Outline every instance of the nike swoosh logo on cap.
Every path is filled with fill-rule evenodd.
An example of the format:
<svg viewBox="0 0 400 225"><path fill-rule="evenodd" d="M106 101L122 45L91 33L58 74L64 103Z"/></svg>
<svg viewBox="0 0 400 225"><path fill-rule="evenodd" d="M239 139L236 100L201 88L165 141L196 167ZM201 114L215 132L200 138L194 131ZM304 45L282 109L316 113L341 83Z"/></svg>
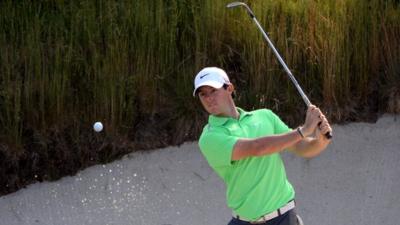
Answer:
<svg viewBox="0 0 400 225"><path fill-rule="evenodd" d="M210 74L211 73L206 73L208 74L205 74L201 76L200 75L200 79L201 79Z"/></svg>

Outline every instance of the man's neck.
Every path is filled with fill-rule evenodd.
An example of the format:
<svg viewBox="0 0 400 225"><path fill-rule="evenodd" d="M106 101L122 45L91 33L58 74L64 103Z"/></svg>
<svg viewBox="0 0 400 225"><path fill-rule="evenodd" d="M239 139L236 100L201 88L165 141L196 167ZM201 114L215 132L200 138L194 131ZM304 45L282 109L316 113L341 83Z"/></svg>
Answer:
<svg viewBox="0 0 400 225"><path fill-rule="evenodd" d="M235 119L239 119L240 115L240 114L235 105L233 103L233 106L231 107L225 112L218 115L216 115L214 116L221 117L229 117Z"/></svg>
<svg viewBox="0 0 400 225"><path fill-rule="evenodd" d="M238 108L235 107L231 108L230 117L234 118L235 119L239 119L240 115L240 114L237 109Z"/></svg>

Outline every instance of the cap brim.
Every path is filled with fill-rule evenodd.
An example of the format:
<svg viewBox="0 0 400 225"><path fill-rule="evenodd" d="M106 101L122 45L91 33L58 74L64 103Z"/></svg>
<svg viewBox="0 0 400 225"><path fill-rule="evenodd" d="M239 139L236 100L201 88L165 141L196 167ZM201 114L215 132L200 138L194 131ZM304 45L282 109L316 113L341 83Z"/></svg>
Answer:
<svg viewBox="0 0 400 225"><path fill-rule="evenodd" d="M214 81L206 81L200 84L195 88L193 92L193 96L196 96L196 93L199 88L203 86L210 86L217 89L221 88L221 87L225 84L220 82Z"/></svg>

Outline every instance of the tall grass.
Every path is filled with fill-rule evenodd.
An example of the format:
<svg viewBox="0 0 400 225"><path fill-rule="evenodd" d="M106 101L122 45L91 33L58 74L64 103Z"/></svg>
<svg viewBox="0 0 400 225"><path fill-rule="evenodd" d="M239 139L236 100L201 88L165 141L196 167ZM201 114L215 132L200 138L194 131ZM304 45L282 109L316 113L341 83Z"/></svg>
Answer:
<svg viewBox="0 0 400 225"><path fill-rule="evenodd" d="M197 136L205 119L196 100L191 97L193 76L201 67L215 65L225 68L231 76L238 89L238 104L248 109L262 107L269 107L282 113L293 125L299 118L299 114L293 113L304 108L300 98L255 26L242 9L228 10L224 7L229 1L196 0L110 1L7 1L0 2L0 140L18 149L22 148L25 130L34 130L43 133L53 130L69 128L78 138L82 129L89 129L92 122L99 120L104 122L107 134L140 136L144 129L158 129L158 124L170 139L177 143ZM398 1L331 0L327 1L305 0L253 0L248 2L275 45L313 102L323 107L331 119L338 121L354 120L364 112L387 111L389 100L398 97L400 68L400 7Z"/></svg>

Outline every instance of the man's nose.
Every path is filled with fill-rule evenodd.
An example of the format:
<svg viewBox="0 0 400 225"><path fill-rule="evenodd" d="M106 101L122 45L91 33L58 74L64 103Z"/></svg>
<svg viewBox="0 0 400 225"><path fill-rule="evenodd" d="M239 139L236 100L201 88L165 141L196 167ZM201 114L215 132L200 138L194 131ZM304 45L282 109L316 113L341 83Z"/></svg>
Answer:
<svg viewBox="0 0 400 225"><path fill-rule="evenodd" d="M208 102L212 101L213 97L213 94L207 94L205 97L206 101Z"/></svg>

